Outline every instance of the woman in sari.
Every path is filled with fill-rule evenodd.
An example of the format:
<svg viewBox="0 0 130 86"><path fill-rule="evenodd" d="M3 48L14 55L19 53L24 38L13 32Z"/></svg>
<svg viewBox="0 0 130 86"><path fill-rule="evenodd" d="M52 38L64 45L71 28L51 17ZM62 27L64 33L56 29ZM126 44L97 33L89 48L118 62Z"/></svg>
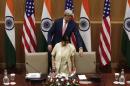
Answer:
<svg viewBox="0 0 130 86"><path fill-rule="evenodd" d="M64 73L68 75L69 75L74 71L75 67L74 60L74 56L76 52L76 50L74 46L74 44L73 46L70 42L69 44L69 40L68 36L63 36L61 42L57 43L54 47L51 54L52 54L52 68L57 72L55 73L60 74Z"/></svg>

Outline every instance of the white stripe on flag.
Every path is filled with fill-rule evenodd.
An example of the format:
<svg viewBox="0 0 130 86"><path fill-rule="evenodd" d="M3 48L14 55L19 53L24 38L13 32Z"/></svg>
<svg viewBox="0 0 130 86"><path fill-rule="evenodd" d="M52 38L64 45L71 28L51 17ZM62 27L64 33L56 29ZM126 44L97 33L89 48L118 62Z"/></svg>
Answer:
<svg viewBox="0 0 130 86"><path fill-rule="evenodd" d="M33 37L35 43L36 45L36 40L35 42L36 39L34 31L26 15L25 14L25 18L26 24L28 27L31 33L32 38ZM32 16L33 22L35 21L34 15ZM34 23L34 24L35 24L36 23Z"/></svg>
<svg viewBox="0 0 130 86"><path fill-rule="evenodd" d="M102 42L103 49L106 53L106 54L108 58L110 62L111 60L110 56L111 58L111 56L108 50L108 48L107 48L102 36L102 35L101 33L100 38Z"/></svg>
<svg viewBox="0 0 130 86"><path fill-rule="evenodd" d="M13 29L9 31L7 29L6 32L14 48L16 49L15 44L15 28L13 28Z"/></svg>
<svg viewBox="0 0 130 86"><path fill-rule="evenodd" d="M100 54L102 64L105 65L107 64L102 54L101 49L99 46L99 54L100 52L99 56Z"/></svg>
<svg viewBox="0 0 130 86"><path fill-rule="evenodd" d="M105 35L105 36L107 39L107 40L109 43L110 45L110 38L109 34L106 29L107 29L103 21L102 23L103 31Z"/></svg>
<svg viewBox="0 0 130 86"><path fill-rule="evenodd" d="M22 43L24 47L25 53L26 55L28 52L28 51L25 45L24 38L22 36Z"/></svg>
<svg viewBox="0 0 130 86"><path fill-rule="evenodd" d="M23 31L25 35L25 39L30 47L31 52L35 52L35 50L32 44L31 43L30 38L27 33L23 24Z"/></svg>

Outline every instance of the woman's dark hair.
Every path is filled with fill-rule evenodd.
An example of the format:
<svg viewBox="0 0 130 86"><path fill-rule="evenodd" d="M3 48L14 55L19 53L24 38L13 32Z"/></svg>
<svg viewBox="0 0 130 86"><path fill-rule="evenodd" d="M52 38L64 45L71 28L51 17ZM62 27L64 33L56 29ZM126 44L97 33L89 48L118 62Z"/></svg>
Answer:
<svg viewBox="0 0 130 86"><path fill-rule="evenodd" d="M69 40L68 36L66 35L64 35L61 40L62 41L68 42Z"/></svg>

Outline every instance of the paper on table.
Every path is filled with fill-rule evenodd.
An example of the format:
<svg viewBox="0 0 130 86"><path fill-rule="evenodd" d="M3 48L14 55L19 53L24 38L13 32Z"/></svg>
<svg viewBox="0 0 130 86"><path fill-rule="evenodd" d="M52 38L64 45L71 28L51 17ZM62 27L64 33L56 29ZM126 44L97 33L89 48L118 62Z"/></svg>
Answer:
<svg viewBox="0 0 130 86"><path fill-rule="evenodd" d="M79 81L80 84L92 84L92 82L90 81Z"/></svg>
<svg viewBox="0 0 130 86"><path fill-rule="evenodd" d="M115 84L119 84L119 82L117 81L112 82Z"/></svg>
<svg viewBox="0 0 130 86"><path fill-rule="evenodd" d="M39 73L28 73L27 75L26 73L26 78L40 78L41 76L41 74Z"/></svg>
<svg viewBox="0 0 130 86"><path fill-rule="evenodd" d="M10 82L10 85L15 85L17 83L15 82Z"/></svg>
<svg viewBox="0 0 130 86"><path fill-rule="evenodd" d="M129 83L130 85L130 81L126 81L128 85Z"/></svg>
<svg viewBox="0 0 130 86"><path fill-rule="evenodd" d="M78 75L78 78L81 80L87 80L87 77L84 75Z"/></svg>

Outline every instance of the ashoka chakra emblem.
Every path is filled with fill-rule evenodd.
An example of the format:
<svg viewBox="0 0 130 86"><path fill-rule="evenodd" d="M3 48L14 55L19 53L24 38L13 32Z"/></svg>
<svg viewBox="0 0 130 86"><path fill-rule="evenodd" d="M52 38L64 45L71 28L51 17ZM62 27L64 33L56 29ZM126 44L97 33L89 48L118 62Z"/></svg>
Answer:
<svg viewBox="0 0 130 86"><path fill-rule="evenodd" d="M81 31L87 31L89 28L90 27L90 23L88 19L84 17L81 17L80 19L79 26Z"/></svg>
<svg viewBox="0 0 130 86"><path fill-rule="evenodd" d="M6 30L12 30L14 27L14 18L10 16L6 16L5 21L5 26Z"/></svg>
<svg viewBox="0 0 130 86"><path fill-rule="evenodd" d="M130 32L130 18L126 18L124 22L124 26L127 31Z"/></svg>
<svg viewBox="0 0 130 86"><path fill-rule="evenodd" d="M47 18L44 18L41 23L41 27L42 31L48 32L52 26L52 24L53 24L51 19Z"/></svg>

